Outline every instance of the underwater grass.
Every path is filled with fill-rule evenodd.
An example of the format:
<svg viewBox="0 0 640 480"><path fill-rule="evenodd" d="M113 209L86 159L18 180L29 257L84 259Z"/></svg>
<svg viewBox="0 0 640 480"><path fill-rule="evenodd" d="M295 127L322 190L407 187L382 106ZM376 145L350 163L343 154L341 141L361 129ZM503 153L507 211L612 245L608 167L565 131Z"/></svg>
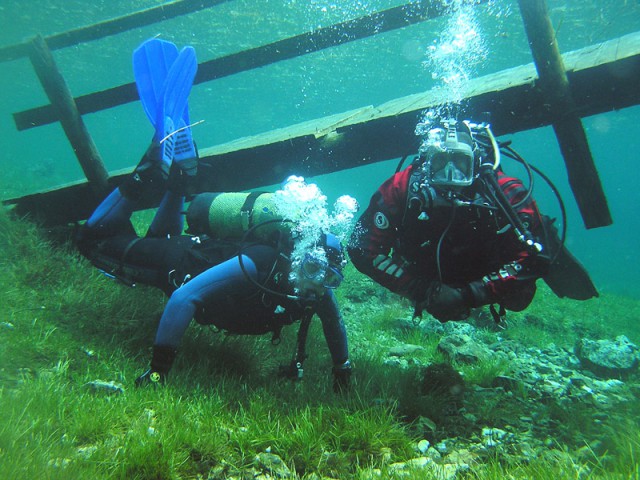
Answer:
<svg viewBox="0 0 640 480"><path fill-rule="evenodd" d="M342 397L331 392L329 360L319 322L312 323L304 380L298 383L276 378L277 367L290 361L295 345L296 329L284 329L281 346L272 345L269 337L231 337L207 328L192 327L188 331L166 388L132 389L133 379L146 367L155 330L165 299L156 291L142 287L128 288L107 280L66 244L57 242L31 222L12 219L0 212L1 285L4 307L0 317L0 478L23 479L110 479L241 478L256 473L255 455L267 451L279 456L297 479L314 475L336 478L437 478L428 471L408 468L399 473L390 465L420 456L414 445L425 436L418 419L435 417L447 407L441 396L422 396L417 385L419 370L410 363L406 370L383 364L390 347L402 342L423 347L414 357L423 363L444 361L435 350L437 337L406 327L407 305L390 297L351 269L339 295L350 334L355 370L353 392ZM572 450L562 454L570 429L549 454L516 464L498 455L470 466L464 477L481 479L508 478L637 478L640 447L636 415L630 413L622 419L613 415L601 426L602 448L581 458ZM456 366L470 385L487 385L506 365L488 362L474 366ZM524 403L512 402L465 406L476 417L503 421ZM581 311L571 314L566 306L560 330L568 335L578 325L591 332L601 332L600 321L589 324ZM590 411L578 416L548 407L553 420L578 430L590 421ZM625 308L637 308L637 302L603 299L609 308L597 307L596 312L619 316L613 324L623 325ZM559 321L540 304L530 313L542 319L542 328ZM90 385L95 379L122 385L122 392L91 389ZM352 284L361 286L370 298L358 308ZM439 423L433 437L454 437L462 431L445 431L446 423Z"/></svg>
<svg viewBox="0 0 640 480"><path fill-rule="evenodd" d="M505 374L509 371L509 363L506 359L498 357L493 357L482 360L476 364L455 364L465 379L465 383L473 385L478 385L482 387L490 387L493 381L497 376Z"/></svg>

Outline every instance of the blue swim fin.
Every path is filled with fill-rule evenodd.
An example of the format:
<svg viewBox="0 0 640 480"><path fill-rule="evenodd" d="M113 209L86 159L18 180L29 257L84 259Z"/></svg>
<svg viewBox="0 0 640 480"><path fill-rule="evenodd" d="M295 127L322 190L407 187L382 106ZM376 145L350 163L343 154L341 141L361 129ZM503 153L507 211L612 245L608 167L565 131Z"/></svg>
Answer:
<svg viewBox="0 0 640 480"><path fill-rule="evenodd" d="M178 138L166 137L176 130L189 124L188 98L197 69L195 50L191 47L184 47L180 53L174 43L154 38L146 41L134 51L133 58L134 75L140 99L145 112L155 129L153 141L158 143L166 138L160 150L160 158L169 165L174 157L174 144L182 145L180 157L196 154L189 127L175 135Z"/></svg>
<svg viewBox="0 0 640 480"><path fill-rule="evenodd" d="M168 72L165 84L165 91L162 111L155 112L158 116L157 124L160 124L160 114L165 124L165 132L172 123L174 127L169 133L179 129L183 129L175 134L175 139L167 138L164 142L174 141L174 157L177 162L182 160L197 157L191 134L189 123L188 99L198 67L195 50L189 46L182 49Z"/></svg>
<svg viewBox="0 0 640 480"><path fill-rule="evenodd" d="M178 49L175 44L156 38L152 38L142 43L133 53L133 68L136 85L143 108L152 125L156 128L157 113L163 102L165 82L170 68L178 56Z"/></svg>
<svg viewBox="0 0 640 480"><path fill-rule="evenodd" d="M166 117L170 117L177 124L182 117L187 105L188 96L191 90L197 69L197 63L195 51L193 47L187 46L182 49L176 59L171 66L167 75L164 86L163 105L163 110L162 114ZM159 110L156 115L160 116Z"/></svg>

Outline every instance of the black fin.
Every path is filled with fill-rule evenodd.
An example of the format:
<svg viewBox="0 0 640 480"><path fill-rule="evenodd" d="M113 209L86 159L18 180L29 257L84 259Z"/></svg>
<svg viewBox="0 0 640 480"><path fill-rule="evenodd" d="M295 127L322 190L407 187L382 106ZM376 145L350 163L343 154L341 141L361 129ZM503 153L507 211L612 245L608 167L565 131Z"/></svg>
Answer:
<svg viewBox="0 0 640 480"><path fill-rule="evenodd" d="M561 244L557 229L553 224L553 220L546 216L542 216L547 234L547 247L553 256L556 256L554 262L550 265L547 274L542 278L555 294L561 298L569 298L577 300L585 300L600 296L598 292L585 268L571 253L565 246Z"/></svg>

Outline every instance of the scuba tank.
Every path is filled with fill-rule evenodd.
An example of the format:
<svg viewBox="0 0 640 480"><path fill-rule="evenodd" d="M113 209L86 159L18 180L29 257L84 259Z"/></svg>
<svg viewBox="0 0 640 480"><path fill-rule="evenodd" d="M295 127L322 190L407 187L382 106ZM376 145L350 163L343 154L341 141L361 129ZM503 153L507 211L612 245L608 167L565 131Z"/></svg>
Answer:
<svg viewBox="0 0 640 480"><path fill-rule="evenodd" d="M253 229L253 233L258 239L267 240L272 239L275 232L290 233L290 226L277 212L272 193L264 192L253 192L219 193L207 192L195 196L188 207L186 218L188 228L187 233L204 234L214 238L243 238L248 231Z"/></svg>

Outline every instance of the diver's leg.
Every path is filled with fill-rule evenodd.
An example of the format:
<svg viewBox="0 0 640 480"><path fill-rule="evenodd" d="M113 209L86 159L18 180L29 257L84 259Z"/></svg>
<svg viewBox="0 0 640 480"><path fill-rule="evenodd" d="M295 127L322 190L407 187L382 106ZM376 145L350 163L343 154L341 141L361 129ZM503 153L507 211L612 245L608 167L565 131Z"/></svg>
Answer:
<svg viewBox="0 0 640 480"><path fill-rule="evenodd" d="M181 152L176 152L175 157L170 169L168 178L167 189L146 236L159 237L169 235L178 235L182 233L184 226L184 204L186 195L193 193L195 178L197 171L198 157L188 126L185 131L179 132L176 144L181 146Z"/></svg>
<svg viewBox="0 0 640 480"><path fill-rule="evenodd" d="M170 167L168 172L167 189L146 236L155 237L181 234L184 226L184 206L185 196L192 194L195 187L194 183L198 165L198 154L192 136L191 128L189 124L189 111L186 95L184 99L184 107L175 111L180 111L180 118L175 120L169 117L165 117L166 121L176 125L176 131L171 133L165 140L172 141ZM167 86L167 90L173 87L184 91L186 86L190 90L190 83L179 84L171 81ZM178 62L172 68L192 70L194 66L189 62ZM165 97L172 97L173 92L169 90L165 93ZM183 53L181 53L178 60L182 58Z"/></svg>
<svg viewBox="0 0 640 480"><path fill-rule="evenodd" d="M186 195L193 193L195 177L198 164L198 155L192 139L190 128L186 128L176 134L176 152L168 175L167 190L146 235L150 237L159 237L169 235L180 235L184 227L184 204ZM182 125L185 120L181 120Z"/></svg>
<svg viewBox="0 0 640 480"><path fill-rule="evenodd" d="M184 196L170 191L166 191L164 196L149 228L145 237L160 237L180 235L184 227Z"/></svg>
<svg viewBox="0 0 640 480"><path fill-rule="evenodd" d="M198 160L196 149L191 136L190 127L177 133L176 146L180 146L180 151L177 150L168 175L167 190L146 235L150 237L158 237L181 234L184 227L184 208L185 196L193 192L195 177L197 172Z"/></svg>
<svg viewBox="0 0 640 480"><path fill-rule="evenodd" d="M115 188L109 196L102 201L87 221L84 228L90 230L93 236L101 237L103 238L118 234L132 231L130 220L131 215L134 209L134 202L123 196L119 188Z"/></svg>
<svg viewBox="0 0 640 480"><path fill-rule="evenodd" d="M157 237L181 234L184 226L184 196L190 188L197 169L197 155L188 127L184 132L179 132L180 137L177 143L181 145L181 154L177 155L170 168L165 158L167 148L161 149L154 140L133 172L122 184L108 196L96 210L87 223L88 228L101 230L107 233L121 233L125 228L131 232L129 219L137 202L145 195L154 190L168 188L146 236Z"/></svg>
<svg viewBox="0 0 640 480"><path fill-rule="evenodd" d="M165 183L168 176L168 167L159 157L160 151L153 143L146 152L138 165L125 181L103 200L86 222L79 235L79 241L85 241L91 239L100 239L124 233L135 233L129 219L141 197L152 188L158 188L158 184Z"/></svg>

